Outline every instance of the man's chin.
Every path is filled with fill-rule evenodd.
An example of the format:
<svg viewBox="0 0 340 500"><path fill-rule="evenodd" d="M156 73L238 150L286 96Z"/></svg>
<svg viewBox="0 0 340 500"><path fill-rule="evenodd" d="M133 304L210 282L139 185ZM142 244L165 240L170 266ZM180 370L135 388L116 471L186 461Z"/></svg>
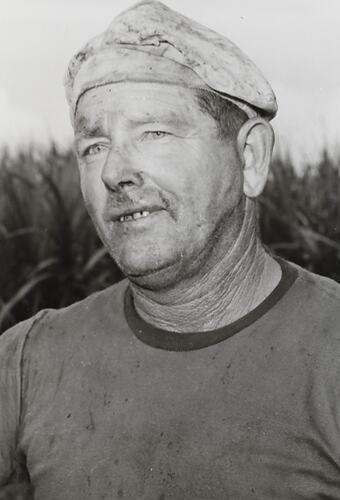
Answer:
<svg viewBox="0 0 340 500"><path fill-rule="evenodd" d="M150 262L145 261L131 262L117 262L124 275L132 282L137 285L144 288L156 290L167 288L173 285L178 275L178 269L180 265L180 259L176 258L176 259L161 260Z"/></svg>

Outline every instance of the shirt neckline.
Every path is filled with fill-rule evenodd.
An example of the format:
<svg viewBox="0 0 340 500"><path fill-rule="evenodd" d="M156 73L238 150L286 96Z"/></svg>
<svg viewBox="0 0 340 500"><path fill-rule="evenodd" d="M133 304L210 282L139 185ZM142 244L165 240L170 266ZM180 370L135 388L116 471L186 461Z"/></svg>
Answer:
<svg viewBox="0 0 340 500"><path fill-rule="evenodd" d="M152 325L146 322L137 312L134 305L133 296L130 286L128 286L125 292L124 303L124 311L127 322L135 336L144 343L155 348L171 351L188 351L200 349L219 343L229 338L250 325L256 321L275 305L285 294L295 281L298 274L297 269L283 259L276 258L281 267L282 273L280 281L271 293L255 308L242 317L229 324L214 330L182 333L174 331L163 330Z"/></svg>

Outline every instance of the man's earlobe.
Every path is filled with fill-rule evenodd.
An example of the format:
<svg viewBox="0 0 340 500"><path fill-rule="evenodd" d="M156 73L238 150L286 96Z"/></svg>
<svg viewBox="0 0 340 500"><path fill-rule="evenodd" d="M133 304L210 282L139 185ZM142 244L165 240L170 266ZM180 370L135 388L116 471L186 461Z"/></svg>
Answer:
<svg viewBox="0 0 340 500"><path fill-rule="evenodd" d="M243 189L246 196L254 198L260 195L265 186L268 175L271 159L274 142L274 134L270 123L262 118L252 118L243 124L239 132L237 142L240 156L243 160L243 168L244 182Z"/></svg>

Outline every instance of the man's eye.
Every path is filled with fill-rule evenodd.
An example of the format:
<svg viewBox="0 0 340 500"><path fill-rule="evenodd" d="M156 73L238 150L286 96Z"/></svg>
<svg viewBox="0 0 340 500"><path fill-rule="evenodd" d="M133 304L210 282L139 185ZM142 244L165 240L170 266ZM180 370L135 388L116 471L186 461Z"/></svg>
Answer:
<svg viewBox="0 0 340 500"><path fill-rule="evenodd" d="M144 133L144 137L154 139L164 138L163 137L171 135L169 132L167 132L159 130L154 130L156 131L147 131Z"/></svg>
<svg viewBox="0 0 340 500"><path fill-rule="evenodd" d="M102 153L105 149L105 148L103 145L99 144L95 144L86 148L83 153L83 156L87 156L94 155Z"/></svg>

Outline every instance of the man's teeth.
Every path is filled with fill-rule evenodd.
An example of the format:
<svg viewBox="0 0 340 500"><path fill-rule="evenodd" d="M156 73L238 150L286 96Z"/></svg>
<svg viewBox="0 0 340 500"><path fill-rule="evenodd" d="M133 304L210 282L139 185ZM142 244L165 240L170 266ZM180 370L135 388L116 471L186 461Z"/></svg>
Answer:
<svg viewBox="0 0 340 500"><path fill-rule="evenodd" d="M150 213L149 211L139 211L141 212L136 212L132 214L121 216L119 220L121 221L119 222L124 222L134 220L136 220L143 217L147 217Z"/></svg>

